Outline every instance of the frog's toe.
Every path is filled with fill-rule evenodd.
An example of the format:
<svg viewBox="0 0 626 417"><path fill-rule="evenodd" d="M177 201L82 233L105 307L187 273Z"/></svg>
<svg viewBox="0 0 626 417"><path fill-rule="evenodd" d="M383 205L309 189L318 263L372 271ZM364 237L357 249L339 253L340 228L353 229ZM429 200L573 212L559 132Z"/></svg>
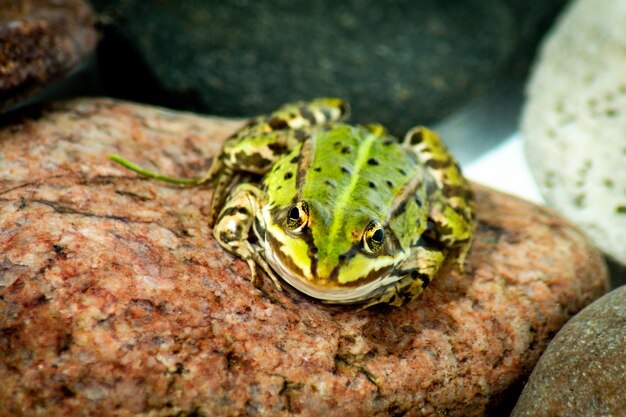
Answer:
<svg viewBox="0 0 626 417"><path fill-rule="evenodd" d="M251 280L256 286L256 281L258 274L257 266L261 268L270 278L273 282L275 286L278 291L282 291L282 287L279 280L276 276L274 272L268 264L260 253L260 250L254 250L252 249L250 253L251 257L247 261L250 267L252 276Z"/></svg>

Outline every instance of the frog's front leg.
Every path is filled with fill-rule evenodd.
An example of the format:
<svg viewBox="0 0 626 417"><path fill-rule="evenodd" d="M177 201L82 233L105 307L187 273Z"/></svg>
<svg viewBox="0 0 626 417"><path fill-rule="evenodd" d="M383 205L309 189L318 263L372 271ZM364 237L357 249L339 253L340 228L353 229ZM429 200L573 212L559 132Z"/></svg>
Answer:
<svg viewBox="0 0 626 417"><path fill-rule="evenodd" d="M455 256L461 270L471 242L471 238L475 227L475 218L473 194L469 184L462 174L458 164L443 142L435 132L423 127L417 127L412 129L406 134L404 144L412 149L416 155L420 164L425 167L431 179L428 189L429 201L429 218L432 222L433 228L425 233L432 233L432 238L438 241L451 250L451 255Z"/></svg>
<svg viewBox="0 0 626 417"><path fill-rule="evenodd" d="M209 213L209 226L213 226L217 217L225 202L227 191L240 183L235 176L239 173L246 173L262 175L268 172L279 157L286 153L298 143L304 141L309 135L310 128L314 126L323 126L348 116L348 105L339 99L329 98L321 98L306 102L287 104L269 115L257 117L226 140L219 155L214 159L211 167L207 173L198 183L202 183L215 180L211 205Z"/></svg>
<svg viewBox="0 0 626 417"><path fill-rule="evenodd" d="M400 278L392 284L384 288L381 294L363 306L363 309L379 304L387 304L399 307L417 298L427 286L442 266L446 256L446 249L442 250L441 246L433 242L428 242L424 239L420 239L411 250L411 255L391 274L400 277Z"/></svg>
<svg viewBox="0 0 626 417"><path fill-rule="evenodd" d="M251 280L255 285L258 274L257 266L264 270L273 281L277 289L282 290L278 279L261 254L262 248L258 245L250 242L255 215L259 210L265 199L264 191L250 184L245 183L237 186L219 214L213 233L219 244L228 251L246 261L251 270Z"/></svg>

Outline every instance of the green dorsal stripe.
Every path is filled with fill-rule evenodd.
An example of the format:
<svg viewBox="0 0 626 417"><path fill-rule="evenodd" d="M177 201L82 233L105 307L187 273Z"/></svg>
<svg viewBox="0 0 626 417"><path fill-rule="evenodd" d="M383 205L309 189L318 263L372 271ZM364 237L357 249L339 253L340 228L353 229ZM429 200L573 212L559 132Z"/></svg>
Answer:
<svg viewBox="0 0 626 417"><path fill-rule="evenodd" d="M354 165L354 171L351 175L350 182L342 191L338 196L334 210L334 217L330 229L329 240L331 247L338 238L338 233L341 229L341 225L343 224L347 209L352 200L352 195L360 179L360 171L367 165L367 161L370 157L370 150L374 142L380 138L374 134L369 134L358 148L357 156Z"/></svg>

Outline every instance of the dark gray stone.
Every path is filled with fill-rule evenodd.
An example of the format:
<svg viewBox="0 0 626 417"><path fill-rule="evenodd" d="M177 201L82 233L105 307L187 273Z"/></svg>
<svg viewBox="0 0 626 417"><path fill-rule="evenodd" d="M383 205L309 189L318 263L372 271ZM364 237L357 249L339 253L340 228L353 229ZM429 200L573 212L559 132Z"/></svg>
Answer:
<svg viewBox="0 0 626 417"><path fill-rule="evenodd" d="M626 324L626 285L606 295L587 307L565 325L549 345L532 374L511 416L516 417L531 416L535 417L550 416L584 417L591 416L617 417L626 415Z"/></svg>
<svg viewBox="0 0 626 417"><path fill-rule="evenodd" d="M166 2L154 0L93 0L95 7L112 21L102 52L103 73L107 90L116 96L227 116L246 116L271 111L285 102L319 96L339 96L352 102L356 122L381 122L397 134L418 123L430 123L452 112L469 99L489 89L501 77L526 68L537 40L565 0L485 0L443 1L437 0L372 2L364 0L335 1L202 1Z"/></svg>

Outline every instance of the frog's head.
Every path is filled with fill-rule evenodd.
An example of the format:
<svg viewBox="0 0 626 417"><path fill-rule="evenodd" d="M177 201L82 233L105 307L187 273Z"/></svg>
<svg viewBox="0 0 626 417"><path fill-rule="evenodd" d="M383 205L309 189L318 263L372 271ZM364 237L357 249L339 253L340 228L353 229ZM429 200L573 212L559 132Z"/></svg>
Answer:
<svg viewBox="0 0 626 417"><path fill-rule="evenodd" d="M399 278L388 276L392 269L407 257L390 231L386 230L381 220L365 210L355 207L342 219L332 216L325 205L314 199L298 201L291 205L264 209L263 218L265 225L265 247L266 257L271 266L289 283L297 289L315 298L330 301L359 301L369 298L376 290Z"/></svg>

